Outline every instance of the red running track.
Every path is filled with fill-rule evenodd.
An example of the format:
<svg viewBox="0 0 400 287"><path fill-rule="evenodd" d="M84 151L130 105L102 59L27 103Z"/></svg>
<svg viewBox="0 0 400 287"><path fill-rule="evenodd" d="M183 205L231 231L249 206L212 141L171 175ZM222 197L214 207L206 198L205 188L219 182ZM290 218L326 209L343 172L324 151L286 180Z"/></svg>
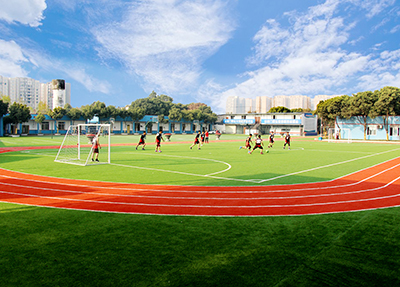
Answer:
<svg viewBox="0 0 400 287"><path fill-rule="evenodd" d="M4 202L47 207L81 210L124 213L170 215L215 216L275 216L317 214L356 211L400 206L400 157L332 181L304 184L272 186L241 187L163 186L117 183L64 179L34 175L0 169L0 201Z"/></svg>

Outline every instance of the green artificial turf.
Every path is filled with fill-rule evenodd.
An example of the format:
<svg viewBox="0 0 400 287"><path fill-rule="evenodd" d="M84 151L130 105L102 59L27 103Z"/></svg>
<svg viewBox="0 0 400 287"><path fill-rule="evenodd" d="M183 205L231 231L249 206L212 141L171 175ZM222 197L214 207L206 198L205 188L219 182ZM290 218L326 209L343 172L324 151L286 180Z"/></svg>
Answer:
<svg viewBox="0 0 400 287"><path fill-rule="evenodd" d="M0 286L400 286L400 247L399 208L349 213L311 216L244 218L184 217L113 214L31 207L0 203Z"/></svg>
<svg viewBox="0 0 400 287"><path fill-rule="evenodd" d="M66 178L150 184L223 186L288 184L331 180L380 163L399 156L400 145L387 144L345 143L338 144L318 141L307 138L293 139L291 150L283 149L283 142L277 140L273 148L268 149L269 153L261 155L257 149L250 156L245 149L238 149L244 143L243 136L232 135L223 137L233 142L216 141L203 145L199 151L196 146L189 150L193 135L181 135L173 138L174 142L162 144L162 153L154 153L154 145L146 145L146 150L136 149L134 144L138 142L138 136L112 136L111 164L85 167L54 162L58 149L22 151L0 154L0 167L28 173ZM104 148L100 153L99 161L104 161L106 157ZM114 145L130 143L127 147ZM152 143L150 135L147 142ZM22 144L21 139L17 139L19 144Z"/></svg>
<svg viewBox="0 0 400 287"><path fill-rule="evenodd" d="M319 286L400 286L400 207L358 212L305 216L263 217L206 217L160 216L103 213L46 208L0 203L0 286ZM241 142L214 142L200 150L189 150L189 143L162 145L163 154L155 154L151 145L146 151L136 151L133 146L113 147L112 162L124 166L108 165L81 167L53 162L56 151L52 149L0 154L0 167L31 173L63 177L162 184L249 185L290 183L328 180L397 157L399 153L399 145L353 143L349 144L334 144L306 139L294 138L291 151L283 150L279 140L269 154L249 154L238 148L245 136L222 136L228 139L241 139ZM15 146L30 146L37 137L11 139L10 143L0 143L8 147L17 139ZM232 165L232 169L217 175L222 178L205 177L204 175L225 169L226 165L204 159L224 161ZM138 136L113 137L113 143L137 143ZM253 179L266 179L307 170L314 170L259 183L247 181ZM38 138L38 146L44 141L51 146L61 138ZM176 136L177 141L191 141L193 136ZM349 162L318 169L322 165L330 165L345 161ZM192 173L187 175L170 171ZM163 169L158 171L140 168Z"/></svg>

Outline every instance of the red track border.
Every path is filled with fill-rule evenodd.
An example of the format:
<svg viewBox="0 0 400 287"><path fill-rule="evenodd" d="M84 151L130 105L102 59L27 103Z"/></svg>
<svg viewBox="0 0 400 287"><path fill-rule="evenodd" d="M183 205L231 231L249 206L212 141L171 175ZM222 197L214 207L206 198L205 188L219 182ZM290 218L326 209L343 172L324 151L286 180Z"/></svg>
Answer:
<svg viewBox="0 0 400 287"><path fill-rule="evenodd" d="M281 216L318 214L357 211L400 206L400 157L331 181L303 184L271 186L242 186L238 187L198 186L181 186L130 184L57 178L22 173L8 170L0 169L0 202L46 207L105 212L163 215L212 216ZM5 149L0 152L42 148L45 149L53 147L22 147Z"/></svg>

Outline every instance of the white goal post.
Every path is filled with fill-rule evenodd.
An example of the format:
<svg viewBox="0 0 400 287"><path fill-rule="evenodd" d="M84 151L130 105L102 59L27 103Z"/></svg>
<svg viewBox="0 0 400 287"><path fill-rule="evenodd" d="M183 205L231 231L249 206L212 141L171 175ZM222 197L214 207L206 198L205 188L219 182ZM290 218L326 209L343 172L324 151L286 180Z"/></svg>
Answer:
<svg viewBox="0 0 400 287"><path fill-rule="evenodd" d="M64 163L79 165L83 166L99 164L110 164L111 144L111 124L80 124L70 126L61 145L54 161ZM96 139L99 143L99 161L95 161L93 155Z"/></svg>
<svg viewBox="0 0 400 287"><path fill-rule="evenodd" d="M347 128L344 128L340 130L340 133L333 128L329 128L328 133L328 142L343 142L347 141L347 143L351 143L352 141L351 134L351 130Z"/></svg>

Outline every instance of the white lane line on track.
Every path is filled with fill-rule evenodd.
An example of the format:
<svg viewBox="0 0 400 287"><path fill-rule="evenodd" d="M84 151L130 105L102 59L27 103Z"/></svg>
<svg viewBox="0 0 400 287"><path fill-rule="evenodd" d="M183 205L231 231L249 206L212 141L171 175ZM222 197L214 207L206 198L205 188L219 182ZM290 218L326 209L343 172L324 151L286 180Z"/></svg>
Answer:
<svg viewBox="0 0 400 287"><path fill-rule="evenodd" d="M243 193L275 193L305 191L318 190L338 188L342 188L346 187L355 186L380 175L397 167L400 166L400 163L356 182L348 184L340 185L336 185L320 187L316 187L300 188L294 189L289 186L288 185L288 189L269 190L253 191L222 191L207 191L205 186L205 191L177 190L152 189L126 188L120 188L96 186L96 188L101 189L113 189L125 191L149 191L171 193L205 193L209 194L216 193L232 194ZM44 181L35 180L27 179L22 179L17 177L13 177L2 175L0 177L15 179L31 182L36 182L40 183L49 184L70 186L86 188L93 188L92 184L89 180L88 185L82 185L63 183L55 183ZM272 186L265 186L266 189ZM230 187L233 189L236 187ZM3 183L0 182L0 184L5 184ZM313 183L316 184L321 184L319 183ZM103 192L99 194L104 194ZM248 188L251 189L251 187Z"/></svg>
<svg viewBox="0 0 400 287"><path fill-rule="evenodd" d="M217 198L213 197L209 198L205 197L173 197L163 196L133 195L115 194L109 193L87 192L66 190L47 188L22 185L8 183L4 183L0 182L0 185L4 185L23 188L62 192L68 193L81 194L101 196L120 197L140 198L155 199L168 199L207 200L246 200L258 200L281 199L295 199L308 198L325 197L346 195L363 193L380 189L384 188L396 181L399 177L387 184L371 189L352 191L340 193L321 194L313 195L296 196L276 197L261 197L239 198ZM400 165L400 164L395 166L387 169L365 179L363 181L374 177L392 169ZM311 188L309 189L301 189L306 191L315 189Z"/></svg>
<svg viewBox="0 0 400 287"><path fill-rule="evenodd" d="M89 203L93 203L117 205L138 206L161 207L189 208L203 208L226 209L230 208L241 209L268 208L296 207L302 207L319 206L332 205L371 201L400 197L400 193L393 195L362 199L354 200L326 202L305 204L297 204L261 205L244 206L242 205L236 206L208 205L187 205L165 204L158 204L136 203L117 202L107 201L86 200L80 199L65 198L44 196L26 194L22 194L0 190L0 193L15 195L26 197L30 197L55 200L66 201L82 202ZM378 188L370 189L370 191L373 191L385 188L400 179L400 176L383 186Z"/></svg>

